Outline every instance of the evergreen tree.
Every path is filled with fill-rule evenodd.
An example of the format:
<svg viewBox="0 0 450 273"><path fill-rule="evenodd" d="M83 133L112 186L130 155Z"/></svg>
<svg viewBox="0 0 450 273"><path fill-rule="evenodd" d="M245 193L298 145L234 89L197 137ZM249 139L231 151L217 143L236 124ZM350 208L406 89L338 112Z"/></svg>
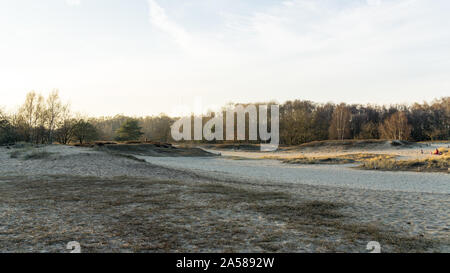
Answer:
<svg viewBox="0 0 450 273"><path fill-rule="evenodd" d="M116 140L119 141L123 141L138 140L143 134L143 132L141 132L141 128L138 123L138 120L133 119L129 119L116 131L117 137L116 135Z"/></svg>

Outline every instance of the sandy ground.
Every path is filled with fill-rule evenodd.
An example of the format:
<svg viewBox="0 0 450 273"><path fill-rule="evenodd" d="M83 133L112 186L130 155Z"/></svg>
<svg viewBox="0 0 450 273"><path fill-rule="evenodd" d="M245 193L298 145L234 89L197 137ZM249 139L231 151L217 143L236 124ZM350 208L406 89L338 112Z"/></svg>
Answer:
<svg viewBox="0 0 450 273"><path fill-rule="evenodd" d="M321 165L307 165L285 164L277 160L268 160L264 159L254 160L246 160L241 158L237 160L225 157L221 158L182 158L168 157L156 158L152 157L138 156L150 163L169 168L192 171L213 177L221 177L233 180L251 179L256 180L260 183L270 183L274 182L290 184L318 185L325 186L342 187L354 189L394 191L399 191L425 193L439 193L450 194L449 174L445 173L407 172L400 172L363 170L351 168L359 164Z"/></svg>
<svg viewBox="0 0 450 273"><path fill-rule="evenodd" d="M139 177L149 177L161 179L189 178L189 173L185 172L179 172L147 164L143 164L129 159L131 158L117 156L90 148L83 148L71 146L56 145L41 147L33 150L43 151L49 153L48 157L41 160L24 160L20 158L11 158L10 154L14 149L8 150L4 147L0 147L0 176L28 176L33 177L43 175L60 175L106 177L126 176Z"/></svg>
<svg viewBox="0 0 450 273"><path fill-rule="evenodd" d="M305 194L316 200L339 202L351 201L356 211L352 212L360 219L370 222L377 221L386 222L399 230L404 229L409 230L415 234L428 234L432 237L448 239L450 235L450 188L449 175L444 173L387 172L379 171L356 170L347 165L299 165L287 165L275 160L235 160L223 158L193 158L189 159L177 158L161 158L141 157L153 164L183 170L188 169L202 175L221 178L230 180L245 181L261 184L277 185L288 188L291 193Z"/></svg>
<svg viewBox="0 0 450 273"><path fill-rule="evenodd" d="M383 252L450 252L450 196L446 190L431 193L426 191L380 190L365 188L322 185L271 179L260 179L254 176L238 177L227 176L225 171L206 171L199 168L193 169L186 164L182 166L169 164L162 158L153 158L152 164L91 149L61 146L43 147L49 154L46 158L28 160L10 157L11 150L0 148L0 252L67 252L64 245L70 241L79 241L85 252L271 252L366 252L366 243L375 239L381 243ZM207 158L206 165L215 160L225 160L218 158ZM224 159L234 164L241 161ZM228 163L221 162L226 167Z"/></svg>

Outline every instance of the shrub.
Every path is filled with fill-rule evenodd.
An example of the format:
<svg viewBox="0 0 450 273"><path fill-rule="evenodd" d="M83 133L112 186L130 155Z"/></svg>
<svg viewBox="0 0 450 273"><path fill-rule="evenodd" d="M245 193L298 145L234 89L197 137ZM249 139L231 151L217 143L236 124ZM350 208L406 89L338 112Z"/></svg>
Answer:
<svg viewBox="0 0 450 273"><path fill-rule="evenodd" d="M31 153L25 154L23 158L26 160L41 159L47 158L52 154L44 150L33 150Z"/></svg>
<svg viewBox="0 0 450 273"><path fill-rule="evenodd" d="M0 120L0 145L6 145L14 143L17 141L17 135L15 130L13 126L7 120L3 119L4 120Z"/></svg>

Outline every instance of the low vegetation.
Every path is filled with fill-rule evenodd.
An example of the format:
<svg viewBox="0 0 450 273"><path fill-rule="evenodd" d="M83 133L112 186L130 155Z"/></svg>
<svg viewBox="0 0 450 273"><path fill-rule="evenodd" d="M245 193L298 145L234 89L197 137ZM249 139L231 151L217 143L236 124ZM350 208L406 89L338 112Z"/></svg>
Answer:
<svg viewBox="0 0 450 273"><path fill-rule="evenodd" d="M364 140L332 140L318 141L314 141L306 143L299 145L299 147L304 148L311 148L326 147L339 146L356 148L361 147L366 147L372 145L376 145L383 144L387 141L386 140L374 139L368 139Z"/></svg>
<svg viewBox="0 0 450 273"><path fill-rule="evenodd" d="M42 159L49 158L51 155L51 153L46 151L47 150L40 149L38 150L34 150L30 153L26 153L23 157L23 159L27 160Z"/></svg>
<svg viewBox="0 0 450 273"><path fill-rule="evenodd" d="M430 172L449 172L450 164L450 155L447 149L441 149L442 155L434 155L430 157L424 159L406 160L384 159L371 159L363 162L360 168L364 169L375 170L398 171L407 171Z"/></svg>
<svg viewBox="0 0 450 273"><path fill-rule="evenodd" d="M13 158L27 160L43 159L48 158L53 154L49 152L43 147L35 146L28 144L24 143L26 144L20 144L16 146L14 146L13 150L9 154L11 158Z"/></svg>
<svg viewBox="0 0 450 273"><path fill-rule="evenodd" d="M97 148L111 153L118 154L134 155L147 156L175 156L198 157L202 157L215 156L215 154L210 153L198 148L178 148L166 143L158 143L154 143L118 144L114 144L110 145L108 144L97 146Z"/></svg>
<svg viewBox="0 0 450 273"><path fill-rule="evenodd" d="M383 159L383 160L395 158L395 155L380 154L360 153L353 154L347 154L332 156L321 156L313 157L315 156L309 157L305 156L301 157L287 158L274 156L270 156L260 157L263 159L276 159L280 160L284 163L291 164L346 164L363 162L369 160L379 160Z"/></svg>
<svg viewBox="0 0 450 273"><path fill-rule="evenodd" d="M361 164L357 168L369 170L401 171L433 172L448 172L450 167L450 156L449 149L440 149L441 155L434 155L424 159L404 160L396 159L397 155L363 153L338 155L334 156L307 156L291 158L287 158L278 156L268 156L262 157L259 159L276 159L288 164L346 164L357 163Z"/></svg>

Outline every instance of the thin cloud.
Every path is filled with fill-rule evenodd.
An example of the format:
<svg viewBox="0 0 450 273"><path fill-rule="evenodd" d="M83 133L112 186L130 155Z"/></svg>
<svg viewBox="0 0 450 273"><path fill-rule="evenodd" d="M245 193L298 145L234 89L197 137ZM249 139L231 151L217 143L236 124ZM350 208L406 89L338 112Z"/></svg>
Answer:
<svg viewBox="0 0 450 273"><path fill-rule="evenodd" d="M66 4L70 6L79 6L81 4L81 0L66 0Z"/></svg>
<svg viewBox="0 0 450 273"><path fill-rule="evenodd" d="M187 47L189 45L191 38L187 31L175 22L168 18L164 9L154 0L148 0L149 8L149 17L151 24L170 35L174 39L176 43L183 47Z"/></svg>
<svg viewBox="0 0 450 273"><path fill-rule="evenodd" d="M448 28L449 23L441 19L441 7L447 5L445 1L433 2L422 0L382 0L350 1L336 3L325 0L291 0L268 6L257 6L245 11L229 9L225 11L210 9L211 14L216 13L222 20L212 28L195 27L187 21L175 21L185 17L169 18L164 9L154 0L149 0L150 10L150 20L154 26L168 34L178 44L182 46L184 55L192 58L178 59L178 67L192 67L201 59L201 66L210 68L210 77L218 75L232 80L221 85L229 85L231 90L238 86L244 89L252 83L255 89L265 90L278 86L285 88L287 94L297 89L315 90L317 94L326 94L332 86L338 86L348 98L356 96L363 86L366 90L384 89L391 90L399 85L412 86L422 79L424 83L431 78L437 77L436 70L440 71L449 63L443 60L433 64L435 71L429 69L430 61L444 52L438 45L449 42ZM201 6L193 5L173 14L184 12L194 15ZM189 33L181 26L185 23L191 26ZM433 44L437 46L435 51L430 51L429 47ZM436 78L436 82L442 82L441 78Z"/></svg>

